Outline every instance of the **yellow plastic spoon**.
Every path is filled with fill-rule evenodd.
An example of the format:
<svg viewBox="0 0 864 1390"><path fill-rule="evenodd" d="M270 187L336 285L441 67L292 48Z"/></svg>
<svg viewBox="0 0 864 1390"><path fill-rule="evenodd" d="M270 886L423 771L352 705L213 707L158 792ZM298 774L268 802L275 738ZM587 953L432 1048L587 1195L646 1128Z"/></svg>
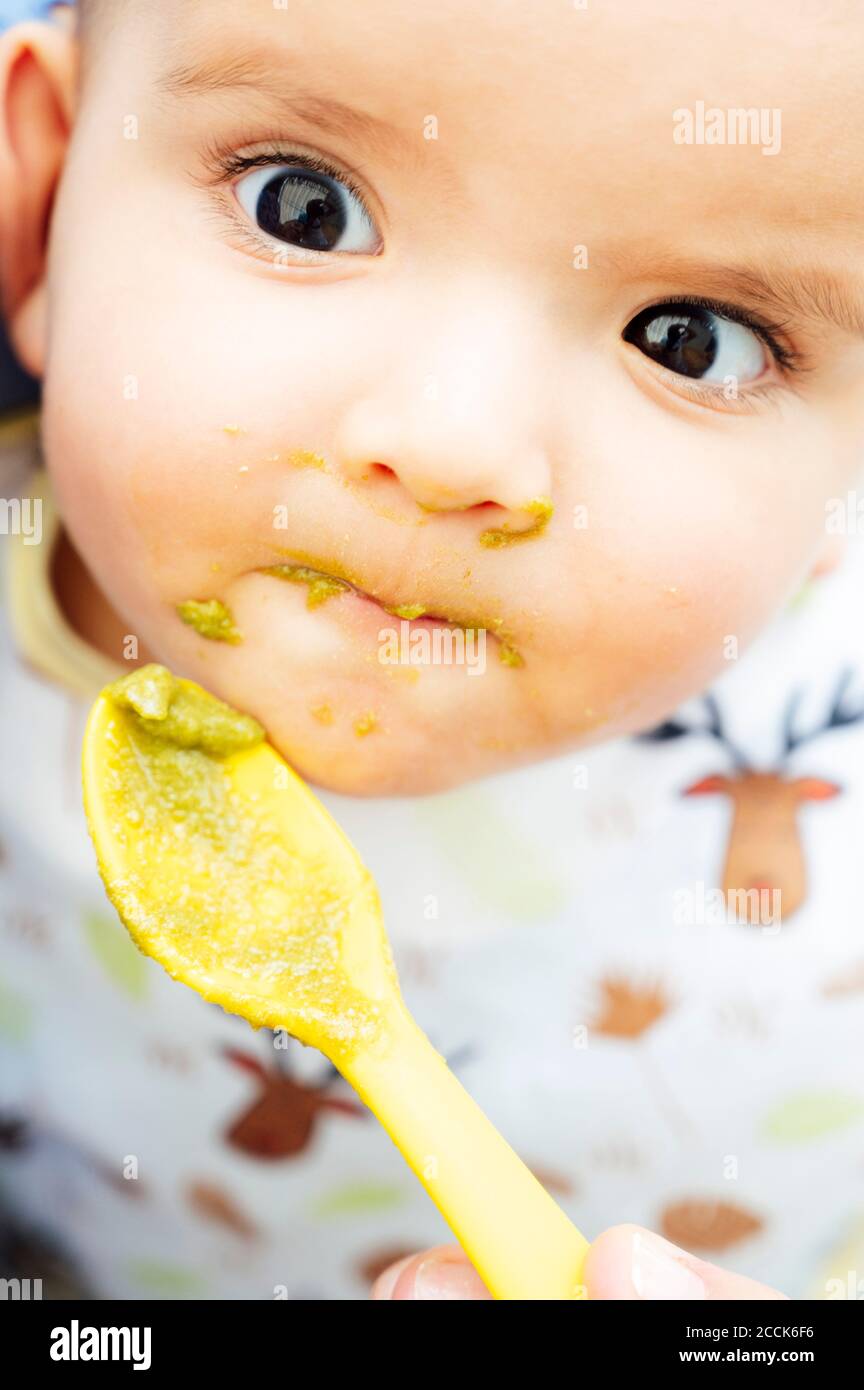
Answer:
<svg viewBox="0 0 864 1390"><path fill-rule="evenodd" d="M486 1118L409 1015L400 993L373 879L337 823L264 738L260 725L162 667L150 666L133 672L100 694L88 721L83 750L84 802L105 888L138 947L198 993L256 1026L284 1030L326 1054L378 1118L443 1215L494 1297L519 1300L583 1298L582 1272L587 1242Z"/></svg>

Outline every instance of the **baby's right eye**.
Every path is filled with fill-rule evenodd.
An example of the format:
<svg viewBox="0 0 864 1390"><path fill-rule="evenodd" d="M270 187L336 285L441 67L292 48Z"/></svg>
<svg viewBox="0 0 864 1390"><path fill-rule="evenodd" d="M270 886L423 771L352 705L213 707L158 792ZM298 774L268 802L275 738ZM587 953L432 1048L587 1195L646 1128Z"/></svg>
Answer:
<svg viewBox="0 0 864 1390"><path fill-rule="evenodd" d="M235 184L236 198L247 215L267 237L303 253L338 253L373 254L380 248L380 238L362 199L343 179L332 173L299 162L275 165L270 160L266 166L255 168Z"/></svg>

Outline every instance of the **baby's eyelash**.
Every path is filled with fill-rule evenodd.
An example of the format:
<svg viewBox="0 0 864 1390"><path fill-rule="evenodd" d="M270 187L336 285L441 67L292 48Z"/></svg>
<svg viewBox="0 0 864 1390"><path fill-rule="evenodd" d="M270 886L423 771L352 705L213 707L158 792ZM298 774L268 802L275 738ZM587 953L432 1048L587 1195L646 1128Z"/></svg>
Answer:
<svg viewBox="0 0 864 1390"><path fill-rule="evenodd" d="M213 183L217 185L228 183L251 169L267 167L296 166L323 175L345 186L359 202L372 220L367 201L361 188L348 172L319 155L306 151L295 150L288 148L274 148L249 155L244 155L217 145L211 145L204 152L204 162L210 173Z"/></svg>
<svg viewBox="0 0 864 1390"><path fill-rule="evenodd" d="M787 323L769 321L737 306L710 298L693 295L676 295L663 302L699 307L719 317L732 321L754 332L769 349L779 366L787 373L796 373L806 371L807 365L804 355L790 344L787 336L789 327Z"/></svg>

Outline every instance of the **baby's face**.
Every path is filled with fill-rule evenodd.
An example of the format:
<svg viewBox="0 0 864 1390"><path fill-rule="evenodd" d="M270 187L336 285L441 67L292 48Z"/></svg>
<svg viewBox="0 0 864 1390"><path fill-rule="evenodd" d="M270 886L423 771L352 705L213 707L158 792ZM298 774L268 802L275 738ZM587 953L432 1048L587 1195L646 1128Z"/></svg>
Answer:
<svg viewBox="0 0 864 1390"><path fill-rule="evenodd" d="M864 436L864 147L863 23L857 3L695 5L686 0L503 3L271 0L127 5L96 37L51 234L44 438L65 518L85 561L135 634L156 656L262 720L273 741L306 776L348 792L423 791L651 723L718 673L800 583L825 544L825 502L855 484ZM232 642L204 635L178 617L178 605L217 599ZM756 108L751 143L730 143L731 108ZM311 583L310 569L351 584Z"/></svg>

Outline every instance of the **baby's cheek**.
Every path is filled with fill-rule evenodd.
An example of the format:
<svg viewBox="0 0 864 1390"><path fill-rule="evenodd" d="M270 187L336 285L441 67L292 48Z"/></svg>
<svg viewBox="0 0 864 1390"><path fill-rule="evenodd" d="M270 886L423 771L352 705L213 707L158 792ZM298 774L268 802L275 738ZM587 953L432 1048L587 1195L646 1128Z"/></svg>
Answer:
<svg viewBox="0 0 864 1390"><path fill-rule="evenodd" d="M752 639L796 588L806 568L808 538L783 529L766 535L758 523L717 517L709 523L641 526L637 522L600 524L599 512L597 522L576 545L560 550L551 566L550 604L537 635L543 655L543 682L534 684L547 724L562 739L588 732L597 737L647 726L685 699L701 691L742 654Z"/></svg>
<svg viewBox="0 0 864 1390"><path fill-rule="evenodd" d="M215 586L219 575L230 578L248 540L262 524L262 504L246 489L238 489L236 470L214 451L204 466L190 448L185 455L181 446L175 449L175 466L172 472L146 458L136 459L128 477L128 501L146 556L147 566L164 599L197 593L208 580Z"/></svg>

